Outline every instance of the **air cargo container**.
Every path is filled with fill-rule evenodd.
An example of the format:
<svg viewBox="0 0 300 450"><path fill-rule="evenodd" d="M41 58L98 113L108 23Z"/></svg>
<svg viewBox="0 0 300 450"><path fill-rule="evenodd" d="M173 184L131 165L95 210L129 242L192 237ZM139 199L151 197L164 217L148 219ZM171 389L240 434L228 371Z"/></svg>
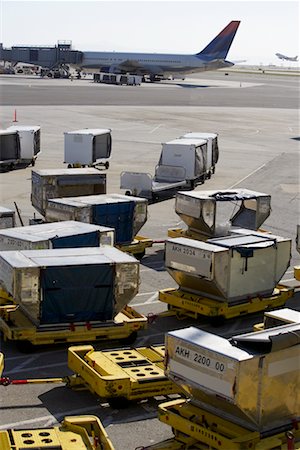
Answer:
<svg viewBox="0 0 300 450"><path fill-rule="evenodd" d="M71 323L112 320L132 299L138 293L139 279L139 263L136 259L113 247L104 247L90 248L70 248L46 250L0 251L0 281L2 289L11 296L34 325L38 326L44 324Z"/></svg>
<svg viewBox="0 0 300 450"><path fill-rule="evenodd" d="M261 437L271 436L277 433L288 430L293 422L299 422L300 386L299 368L300 354L300 323L284 325L257 332L234 336L230 340L217 336L194 327L168 332L166 336L166 375L183 389L190 399L189 403L214 414L215 423L219 423L221 418L251 430L257 431L262 433ZM277 448L277 444L272 445L260 448ZM203 436L199 435L200 442Z"/></svg>
<svg viewBox="0 0 300 450"><path fill-rule="evenodd" d="M218 137L218 133L207 133L195 132L191 132L179 137L185 139L202 139L207 140L207 168L206 166L207 174L207 178L211 178L211 175L215 173L215 167L217 163L219 158Z"/></svg>
<svg viewBox="0 0 300 450"><path fill-rule="evenodd" d="M165 265L167 270L183 291L189 292L219 301L235 304L256 296L270 296L276 286L289 266L291 254L291 240L289 239L248 230L240 229L234 235L222 238L216 238L210 239L205 242L191 239L183 238L167 239L165 246Z"/></svg>
<svg viewBox="0 0 300 450"><path fill-rule="evenodd" d="M2 229L11 228L15 226L15 211L8 208L2 207L0 205L0 229Z"/></svg>
<svg viewBox="0 0 300 450"><path fill-rule="evenodd" d="M18 161L20 157L20 140L17 132L12 130L0 130L0 167L7 169L12 168Z"/></svg>
<svg viewBox="0 0 300 450"><path fill-rule="evenodd" d="M115 244L132 242L134 238L147 220L147 200L142 198L127 196L119 194L108 194L101 195L67 198L49 200L46 212L46 220L49 222L65 220L73 220L111 227L115 229Z"/></svg>
<svg viewBox="0 0 300 450"><path fill-rule="evenodd" d="M112 148L111 129L83 129L64 133L64 162L68 164L70 167L79 166L93 166L101 164L108 168L109 166L109 160Z"/></svg>
<svg viewBox="0 0 300 450"><path fill-rule="evenodd" d="M225 191L221 190L196 191L178 192L175 202L175 211L186 224L189 230L205 237L224 236L230 233L233 227L240 227L258 231L259 228L270 215L271 207L271 196L267 194L257 192L246 189L230 189Z"/></svg>
<svg viewBox="0 0 300 450"><path fill-rule="evenodd" d="M45 215L48 199L66 197L73 197L85 195L106 194L106 174L100 173L97 169L91 168L81 168L79 169L49 169L32 171L32 182L31 201L34 208L43 216Z"/></svg>
<svg viewBox="0 0 300 450"><path fill-rule="evenodd" d="M15 125L8 128L8 130L14 131L18 133L20 143L20 147L19 162L21 163L30 164L34 166L38 155L40 154L41 150L40 140L41 130L40 126L29 126Z"/></svg>
<svg viewBox="0 0 300 450"><path fill-rule="evenodd" d="M63 222L47 223L39 225L12 228L0 231L0 251L15 250L30 250L58 248L98 247L103 245L114 246L114 229L106 227L83 223L75 221L65 221Z"/></svg>
<svg viewBox="0 0 300 450"><path fill-rule="evenodd" d="M190 184L192 188L199 182L204 182L206 178L207 162L207 145L208 141L205 139L176 139L162 144L162 149L158 166L172 166L183 167L185 170L185 178Z"/></svg>

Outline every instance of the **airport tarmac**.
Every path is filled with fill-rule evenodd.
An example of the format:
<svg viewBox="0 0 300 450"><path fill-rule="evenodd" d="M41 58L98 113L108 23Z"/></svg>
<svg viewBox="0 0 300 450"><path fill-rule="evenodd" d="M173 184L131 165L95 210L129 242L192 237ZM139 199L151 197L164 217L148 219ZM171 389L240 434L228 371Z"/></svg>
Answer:
<svg viewBox="0 0 300 450"><path fill-rule="evenodd" d="M293 277L293 266L300 262L295 247L296 226L299 221L299 151L298 78L291 76L216 72L210 72L190 78L134 87L96 85L87 80L43 80L24 77L0 76L1 116L1 129L12 125L16 114L19 125L41 125L42 152L37 160L35 169L63 168L63 132L84 128L111 128L113 143L110 167L107 172L107 192L120 192L120 173L124 170L140 171L153 173L161 151L161 143L175 138L189 131L219 132L220 157L214 176L196 189L225 189L242 187L272 194L272 213L263 227L278 235L291 238L293 243L291 264L283 279L289 282ZM124 409L113 409L86 391L71 391L66 386L55 384L0 387L0 429L11 427L25 428L51 426L66 415L95 414L100 417L117 450L133 449L166 439L172 435L171 430L156 419L158 399L133 404ZM30 355L21 354L15 345L2 340L0 349L5 355L5 375L13 378L68 376L65 347L38 350ZM157 290L175 286L174 282L164 269L162 244L155 244L141 261L141 284L139 293L130 304L145 315L166 311L166 306L157 300ZM12 209L16 201L26 225L35 212L30 202L31 182L31 167L0 174L1 205ZM174 199L150 205L148 220L140 233L160 241L166 238L168 228L182 225L174 210ZM196 322L174 318L158 319L146 331L141 333L136 342L138 346L163 342L164 333L169 329L182 328ZM262 313L231 321L218 328L214 328L204 320L197 322L197 326L224 336L229 336L251 329L253 324L261 321ZM300 296L298 292L286 305L300 310L299 300Z"/></svg>

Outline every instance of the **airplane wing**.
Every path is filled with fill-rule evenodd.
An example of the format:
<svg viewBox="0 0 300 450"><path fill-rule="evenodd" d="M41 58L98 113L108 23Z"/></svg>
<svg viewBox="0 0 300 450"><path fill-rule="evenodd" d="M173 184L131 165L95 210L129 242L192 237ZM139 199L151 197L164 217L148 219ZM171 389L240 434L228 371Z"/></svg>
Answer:
<svg viewBox="0 0 300 450"><path fill-rule="evenodd" d="M131 72L135 71L136 72L140 70L141 71L143 71L144 68L143 67L138 61L134 60L130 60L128 59L119 64L118 65L119 68L127 72Z"/></svg>

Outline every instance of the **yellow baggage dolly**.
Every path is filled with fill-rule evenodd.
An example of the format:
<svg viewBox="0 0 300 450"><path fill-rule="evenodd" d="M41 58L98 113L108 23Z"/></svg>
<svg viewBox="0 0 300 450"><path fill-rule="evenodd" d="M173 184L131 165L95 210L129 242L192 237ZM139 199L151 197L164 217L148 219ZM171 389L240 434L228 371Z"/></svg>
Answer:
<svg viewBox="0 0 300 450"><path fill-rule="evenodd" d="M102 322L82 322L66 324L56 324L35 326L8 294L1 290L0 293L0 329L3 333L5 340L17 341L24 350L32 345L39 345L69 343L88 342L102 340L125 340L127 344L134 342L137 336L138 331L147 327L147 318L129 306L125 306L122 311L117 314L113 320Z"/></svg>
<svg viewBox="0 0 300 450"><path fill-rule="evenodd" d="M40 450L44 449L70 450L115 450L100 420L95 416L67 416L60 425L50 428L19 430L15 430L11 429L2 431L0 429L0 446L1 450Z"/></svg>
<svg viewBox="0 0 300 450"><path fill-rule="evenodd" d="M124 401L139 400L162 395L176 394L182 392L179 387L166 377L164 373L164 346L157 346L134 348L125 348L101 351L95 351L92 346L79 346L77 347L70 347L68 351L68 366L76 375L69 377L69 385L72 387L83 385L100 397L109 399L109 402L116 405L121 405Z"/></svg>
<svg viewBox="0 0 300 450"><path fill-rule="evenodd" d="M234 450L243 450L247 449L256 450L271 450L278 449L293 450L300 449L300 429L297 423L291 423L287 429L279 432L275 430L273 434L264 435L233 423L204 409L195 406L185 399L179 399L168 402L159 405L159 420L164 423L172 427L174 435L174 439L159 443L153 446L143 448L148 450L179 449L192 449L213 450L217 449Z"/></svg>
<svg viewBox="0 0 300 450"><path fill-rule="evenodd" d="M106 400L114 407L125 407L128 401L135 401L157 396L166 396L183 393L179 387L164 375L164 361L165 347L158 345L147 347L115 349L111 350L97 351L90 345L68 347L68 366L74 373L73 375L59 378L22 379L11 380L7 377L0 378L0 385L6 386L11 385L54 383L64 383L69 387L76 390L87 389L101 398Z"/></svg>
<svg viewBox="0 0 300 450"><path fill-rule="evenodd" d="M186 292L180 289L172 288L159 291L159 300L168 304L169 313L179 316L188 316L196 319L202 316L210 317L219 321L224 319L228 319L279 307L285 304L289 298L293 296L294 292L294 288L290 288L279 285L274 290L270 297L257 297L250 299L245 302L232 306L225 302L221 302L198 295Z"/></svg>
<svg viewBox="0 0 300 450"><path fill-rule="evenodd" d="M1 378L4 368L4 356L1 352L0 354L0 376Z"/></svg>
<svg viewBox="0 0 300 450"><path fill-rule="evenodd" d="M146 248L152 247L154 242L152 239L137 235L134 239L130 244L120 244L115 246L120 250L131 254L136 258L140 260L144 257L146 250Z"/></svg>

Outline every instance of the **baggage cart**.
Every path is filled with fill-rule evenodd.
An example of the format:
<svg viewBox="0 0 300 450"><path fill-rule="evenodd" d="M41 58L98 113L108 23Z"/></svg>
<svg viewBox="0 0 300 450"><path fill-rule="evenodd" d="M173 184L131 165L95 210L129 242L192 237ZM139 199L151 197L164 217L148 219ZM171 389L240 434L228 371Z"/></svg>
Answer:
<svg viewBox="0 0 300 450"><path fill-rule="evenodd" d="M154 243L152 239L142 236L138 235L134 237L134 239L130 244L116 245L117 248L123 251L131 254L140 261L145 255L146 249L152 247Z"/></svg>
<svg viewBox="0 0 300 450"><path fill-rule="evenodd" d="M79 169L52 169L34 170L32 171L31 202L34 208L43 216L45 216L48 202L49 199L67 197L74 197L88 195L106 194L106 174L100 172L94 168L81 168Z"/></svg>
<svg viewBox="0 0 300 450"><path fill-rule="evenodd" d="M0 206L0 230L2 229L11 228L15 227L15 211L7 208L3 207Z"/></svg>
<svg viewBox="0 0 300 450"><path fill-rule="evenodd" d="M280 307L285 305L288 300L294 295L294 289L280 286L274 289L272 296L264 297L257 296L237 304L230 304L226 302L222 302L174 288L161 290L159 292L159 300L168 304L169 313L179 316L187 316L196 319L200 318L204 316L212 319L213 323L220 323L224 320L233 318Z"/></svg>
<svg viewBox="0 0 300 450"><path fill-rule="evenodd" d="M300 448L300 430L297 423L290 423L290 426L283 430L277 430L275 429L267 434L260 433L235 424L225 419L218 415L213 414L202 408L193 405L185 399L178 399L160 404L158 413L160 421L171 427L175 438L149 447L141 447L145 450L159 450L168 449L172 450L181 449L199 449L203 450L208 449L245 450L243 449L260 450L289 449L295 450Z"/></svg>
<svg viewBox="0 0 300 450"><path fill-rule="evenodd" d="M24 164L31 164L33 167L35 164L35 162L38 156L41 152L41 148L40 141L41 130L40 126L29 126L15 125L8 128L8 129L17 133L19 137L20 145L19 163Z"/></svg>
<svg viewBox="0 0 300 450"><path fill-rule="evenodd" d="M107 169L109 168L109 161L111 154L112 147L111 130L109 129L83 129L70 132L64 132L64 162L68 164L68 168L75 167L86 167L84 166L94 167L102 165Z"/></svg>
<svg viewBox="0 0 300 450"><path fill-rule="evenodd" d="M0 289L0 329L3 334L4 340L11 341L16 341L23 350L30 349L34 346L66 343L68 344L82 342L102 341L113 340L124 340L129 343L135 341L138 331L147 327L147 318L127 305L111 320L107 321L82 322L74 323L65 323L35 326L31 321L8 294L4 291Z"/></svg>
<svg viewBox="0 0 300 450"><path fill-rule="evenodd" d="M0 168L6 170L12 170L18 163L20 156L20 140L17 132L13 130L0 130Z"/></svg>
<svg viewBox="0 0 300 450"><path fill-rule="evenodd" d="M182 390L166 377L164 373L164 360L165 350L163 345L154 345L149 347L129 348L119 348L111 350L97 351L90 345L84 346L70 347L68 351L68 366L76 375L69 377L68 384L72 387L81 386L83 385L101 398L105 398L115 406L124 403L124 401L139 400L162 395L166 396L182 392Z"/></svg>
<svg viewBox="0 0 300 450"><path fill-rule="evenodd" d="M66 416L61 424L50 428L31 429L13 430L15 429L0 430L0 446L1 450L31 450L53 449L62 450L115 450L99 418L95 416Z"/></svg>

